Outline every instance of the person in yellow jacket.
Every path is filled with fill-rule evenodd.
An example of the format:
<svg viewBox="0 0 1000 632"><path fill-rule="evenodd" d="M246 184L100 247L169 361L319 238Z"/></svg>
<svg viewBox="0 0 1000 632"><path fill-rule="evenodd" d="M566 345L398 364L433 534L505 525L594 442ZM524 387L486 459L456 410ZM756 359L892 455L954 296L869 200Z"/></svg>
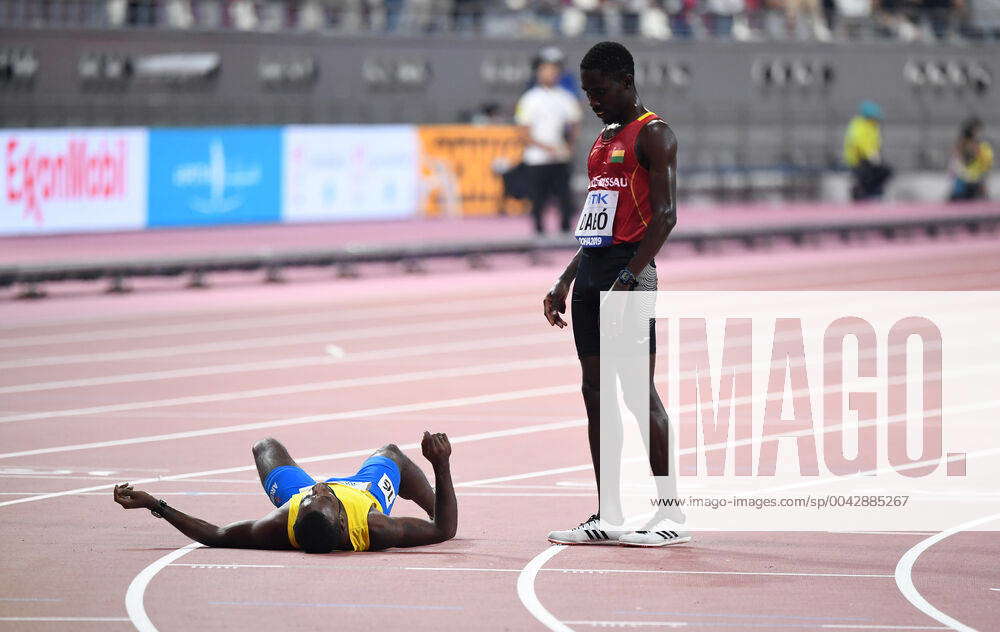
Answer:
<svg viewBox="0 0 1000 632"><path fill-rule="evenodd" d="M953 152L951 171L954 178L950 201L985 199L987 197L986 178L993 165L993 152L989 143L980 138L982 123L978 118L970 118L963 123L960 135Z"/></svg>
<svg viewBox="0 0 1000 632"><path fill-rule="evenodd" d="M881 142L880 125L883 115L879 105L871 101L865 101L860 104L858 114L850 122L845 135L843 160L846 166L851 169L854 182L851 191L851 198L856 201L882 197L886 182L892 177L892 169L883 162L881 152Z"/></svg>

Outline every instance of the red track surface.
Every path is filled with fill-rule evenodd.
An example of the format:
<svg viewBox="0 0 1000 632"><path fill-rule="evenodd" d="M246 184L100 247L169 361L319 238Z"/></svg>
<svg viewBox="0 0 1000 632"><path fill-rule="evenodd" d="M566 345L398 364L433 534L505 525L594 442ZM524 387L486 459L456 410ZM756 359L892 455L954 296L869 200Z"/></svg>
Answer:
<svg viewBox="0 0 1000 632"><path fill-rule="evenodd" d="M137 611L126 612L126 591L143 569L189 541L144 511L124 512L111 502L110 485L119 480L202 474L139 485L196 515L221 522L263 515L269 506L254 473L248 446L267 433L279 437L296 457L320 457L306 467L317 475L350 471L361 458L341 454L416 441L424 428L447 431L456 443L452 467L459 487L460 525L457 539L433 547L380 553L310 556L299 553L196 549L156 572L139 596L151 623L160 630L299 629L515 630L545 629L522 602L527 587L551 616L579 631L614 621L639 629L943 629L904 598L892 577L899 558L926 534L700 533L691 545L663 549L573 548L561 550L533 577L523 569L546 549L545 532L577 523L596 507L591 481L571 333L549 329L539 315L539 299L557 272L556 267L529 268L512 261L509 269L334 281L320 279L277 286L235 284L197 293L168 286L124 296L56 296L41 302L0 301L0 530L4 543L0 597L0 630L129 629ZM683 257L661 259L661 287L673 289L995 289L1000 287L1000 240L981 238ZM980 630L1000 629L999 544L995 534L977 532L950 536L917 558L913 582L931 605ZM467 483L517 475L524 477L473 486ZM324 351L332 343L345 352L339 360ZM416 508L401 500L396 511L416 515ZM61 616L96 620L48 621Z"/></svg>

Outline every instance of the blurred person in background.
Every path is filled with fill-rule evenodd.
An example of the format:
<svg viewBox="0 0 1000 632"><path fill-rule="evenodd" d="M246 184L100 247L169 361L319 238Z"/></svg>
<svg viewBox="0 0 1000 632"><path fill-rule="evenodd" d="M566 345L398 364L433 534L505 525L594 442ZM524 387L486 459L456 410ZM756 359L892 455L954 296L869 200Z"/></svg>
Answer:
<svg viewBox="0 0 1000 632"><path fill-rule="evenodd" d="M156 22L155 8L153 0L109 0L105 3L109 25L118 27L126 25L133 26L154 26Z"/></svg>
<svg viewBox="0 0 1000 632"><path fill-rule="evenodd" d="M993 165L993 152L989 143L981 139L982 123L979 119L972 117L963 123L959 137L954 148L950 169L954 180L949 201L978 200L987 198L986 178Z"/></svg>
<svg viewBox="0 0 1000 632"><path fill-rule="evenodd" d="M183 29L187 29L192 27L194 23L194 17L191 0L168 0L165 4L165 14L168 25L173 28Z"/></svg>
<svg viewBox="0 0 1000 632"><path fill-rule="evenodd" d="M922 0L921 6L929 28L931 38L938 40L943 40L955 33L962 14L964 10L964 0Z"/></svg>
<svg viewBox="0 0 1000 632"><path fill-rule="evenodd" d="M920 5L923 0L877 0L877 8L876 18L879 33L883 36L909 42L920 39L921 33L918 26Z"/></svg>
<svg viewBox="0 0 1000 632"><path fill-rule="evenodd" d="M259 23L259 18L256 5L252 0L229 0L227 10L229 21L232 26L237 30L248 31L255 30Z"/></svg>
<svg viewBox="0 0 1000 632"><path fill-rule="evenodd" d="M880 125L883 115L881 108L877 103L866 100L861 103L857 115L849 122L844 143L844 163L851 169L854 181L851 191L852 200L857 201L881 197L886 183L892 175L892 169L884 164L881 153Z"/></svg>
<svg viewBox="0 0 1000 632"><path fill-rule="evenodd" d="M733 36L734 23L745 11L745 0L704 0L704 18L708 32L715 37L727 39Z"/></svg>
<svg viewBox="0 0 1000 632"><path fill-rule="evenodd" d="M873 0L833 0L833 10L829 14L830 20L840 39L849 40L871 35L873 23Z"/></svg>
<svg viewBox="0 0 1000 632"><path fill-rule="evenodd" d="M820 41L828 41L832 38L830 32L826 25L820 0L784 0L786 27L789 36L799 39L809 39L814 38Z"/></svg>
<svg viewBox="0 0 1000 632"><path fill-rule="evenodd" d="M569 92L575 97L580 97L580 88L576 77L565 68L565 55L561 49L555 46L548 46L541 49L537 55L532 59L532 75L525 89L528 90L538 85L538 69L541 64L546 63L557 64L560 68L557 84Z"/></svg>
<svg viewBox="0 0 1000 632"><path fill-rule="evenodd" d="M536 235L544 233L543 212L549 201L555 199L559 207L561 232L569 232L573 203L570 194L570 182L572 149L578 133L582 112L576 96L558 84L562 69L562 64L544 60L536 69L536 85L525 92L518 101L515 113L515 123L525 128L526 144L523 159L531 186L532 213Z"/></svg>

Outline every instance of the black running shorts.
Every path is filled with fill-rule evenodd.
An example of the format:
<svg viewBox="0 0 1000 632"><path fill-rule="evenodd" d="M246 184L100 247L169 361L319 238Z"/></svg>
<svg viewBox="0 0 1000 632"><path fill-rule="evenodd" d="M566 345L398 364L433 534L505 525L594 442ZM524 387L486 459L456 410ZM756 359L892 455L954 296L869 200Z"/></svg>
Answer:
<svg viewBox="0 0 1000 632"><path fill-rule="evenodd" d="M571 317L577 353L581 358L600 354L600 334L599 325L600 303L600 292L609 290L619 275L622 269L626 268L638 249L638 243L626 243L598 248L583 248L573 289L571 304ZM655 291L657 287L657 279L655 262L651 262L638 277L639 283L635 290ZM651 318L649 332L649 347L651 355L656 353L655 321Z"/></svg>

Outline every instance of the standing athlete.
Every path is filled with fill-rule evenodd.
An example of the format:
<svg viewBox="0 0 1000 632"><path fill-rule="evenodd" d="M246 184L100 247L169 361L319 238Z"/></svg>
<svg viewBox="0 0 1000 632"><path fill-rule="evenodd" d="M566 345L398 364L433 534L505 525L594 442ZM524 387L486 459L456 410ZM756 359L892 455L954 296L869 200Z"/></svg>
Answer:
<svg viewBox="0 0 1000 632"><path fill-rule="evenodd" d="M390 444L378 450L362 463L361 469L354 476L317 482L296 464L282 444L271 437L260 441L251 448L264 490L276 508L262 518L218 526L188 515L125 483L114 487L114 500L126 509L143 508L164 519L188 537L209 547L267 549L300 549L308 553L326 553L336 550L363 551L434 544L453 538L457 527L457 505L449 465L451 446L446 434L424 432L421 449L434 468L436 489L432 489L422 471L396 445ZM397 496L414 501L429 515L430 521L417 518L389 516Z"/></svg>
<svg viewBox="0 0 1000 632"><path fill-rule="evenodd" d="M634 84L634 58L622 44L604 41L593 46L581 61L582 86L592 109L606 127L595 141L588 157L589 191L576 232L581 248L543 299L544 314L550 325L564 328L567 324L560 315L565 313L567 296L572 283L572 323L575 342L582 369L582 391L588 419L588 434L592 459L600 488L600 336L599 329L600 291L657 290L655 258L676 223L676 167L677 141L669 125L642 105ZM690 534L675 525L685 519L677 507L661 510L643 530L603 530L599 512L573 529L550 532L549 541L565 544L623 544L637 546L661 546L690 541ZM670 445L668 417L653 384L655 353L655 331L650 321L649 342L649 449L651 466L661 498L676 498L676 481L669 477ZM621 522L619 516L605 516L605 523ZM617 499L606 504L615 507Z"/></svg>

